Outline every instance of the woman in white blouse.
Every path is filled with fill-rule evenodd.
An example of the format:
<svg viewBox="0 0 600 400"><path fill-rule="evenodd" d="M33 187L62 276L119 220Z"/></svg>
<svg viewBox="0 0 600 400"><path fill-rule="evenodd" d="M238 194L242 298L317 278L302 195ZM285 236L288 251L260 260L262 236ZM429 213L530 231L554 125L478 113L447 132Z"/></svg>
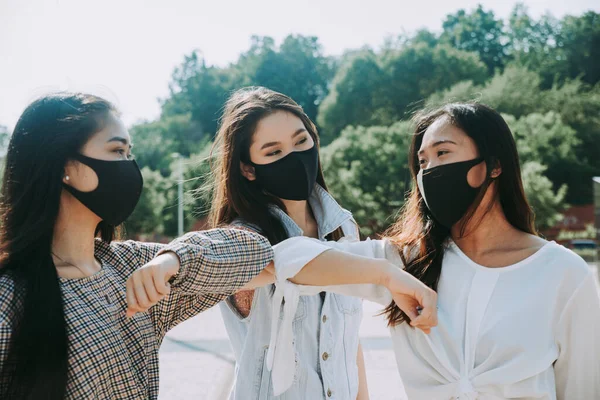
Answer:
<svg viewBox="0 0 600 400"><path fill-rule="evenodd" d="M322 287L294 286L297 294L309 294L324 290L363 297L385 305L398 365L409 399L554 399L583 400L600 399L600 302L594 276L585 262L572 252L553 242L548 242L537 236L534 226L534 216L524 194L516 146L509 127L497 112L481 104L450 104L421 117L418 121L410 152L410 164L414 185L402 215L383 241L320 243L307 238L291 238L275 247L275 265L279 283L293 275L317 255L331 247L361 255L392 260L438 292L438 324L428 336L404 323L410 319L392 302L387 289L373 285ZM288 326L277 326L272 342L277 343L275 358L282 357L287 348ZM285 296L286 308L294 297L289 289Z"/></svg>

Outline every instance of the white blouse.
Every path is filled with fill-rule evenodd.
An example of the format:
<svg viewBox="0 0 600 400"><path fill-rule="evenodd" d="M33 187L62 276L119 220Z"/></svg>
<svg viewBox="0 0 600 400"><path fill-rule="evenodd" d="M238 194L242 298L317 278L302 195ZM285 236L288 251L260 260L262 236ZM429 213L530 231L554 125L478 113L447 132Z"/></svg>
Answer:
<svg viewBox="0 0 600 400"><path fill-rule="evenodd" d="M600 299L593 272L579 256L551 241L533 255L513 265L501 268L487 268L472 261L452 241L445 250L438 288L438 326L428 335L404 323L390 329L399 371L410 400L454 399L548 399L585 400L600 399ZM386 305L392 300L386 289L375 285L353 285L326 287L313 287L291 284L288 280L311 260L331 247L352 253L374 258L385 258L401 266L398 255L387 242L379 241L325 243L302 237L287 240L274 247L277 279L285 288L285 303L297 301L297 296L325 291L357 296ZM289 351L293 351L293 339L288 331L292 328L284 325L273 327L272 347L275 358L289 357Z"/></svg>

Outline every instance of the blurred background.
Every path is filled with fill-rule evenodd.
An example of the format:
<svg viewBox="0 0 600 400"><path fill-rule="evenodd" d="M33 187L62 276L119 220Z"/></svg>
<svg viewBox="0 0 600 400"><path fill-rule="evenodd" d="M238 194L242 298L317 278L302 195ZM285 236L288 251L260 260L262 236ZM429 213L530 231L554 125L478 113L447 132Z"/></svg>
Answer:
<svg viewBox="0 0 600 400"><path fill-rule="evenodd" d="M198 191L210 170L207 159L224 102L233 89L256 84L285 93L298 102L319 128L326 180L337 201L354 213L364 235L380 234L394 219L410 183L407 156L412 115L419 110L449 101L478 100L502 112L516 137L527 195L536 213L538 229L548 238L574 249L594 266L597 260L600 215L600 2L589 0L532 0L520 3L490 0L474 1L311 0L289 3L267 0L219 2L213 1L133 1L1 0L0 9L0 157L4 154L12 128L24 107L37 96L55 90L89 91L117 103L133 137L135 158L143 169L145 189L137 209L126 225L128 237L165 242L182 230L203 229L210 193ZM161 398L224 398L231 382L233 361L218 311L213 310L175 329L167 338L161 354ZM386 329L381 319L367 316L362 330L373 399L401 399L401 391L390 390L390 382L399 382ZM366 304L368 316L378 310Z"/></svg>

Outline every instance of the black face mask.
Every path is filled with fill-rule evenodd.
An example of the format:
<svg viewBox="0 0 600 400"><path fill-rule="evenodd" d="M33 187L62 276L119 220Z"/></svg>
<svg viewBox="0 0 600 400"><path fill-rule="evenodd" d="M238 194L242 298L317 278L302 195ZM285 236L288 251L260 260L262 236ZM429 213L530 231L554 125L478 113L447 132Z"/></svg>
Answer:
<svg viewBox="0 0 600 400"><path fill-rule="evenodd" d="M479 164L484 161L481 157L473 160L442 165L425 170L421 170L418 174L417 179L420 192L429 210L437 222L449 229L462 218L473 203L480 189L471 187L467 180L467 175L471 168Z"/></svg>
<svg viewBox="0 0 600 400"><path fill-rule="evenodd" d="M132 160L110 161L96 159L78 154L73 158L93 169L98 178L98 185L93 191L87 192L80 191L69 185L63 183L63 185L72 195L104 221L111 225L117 226L124 222L134 210L140 198L143 186L143 178L137 163Z"/></svg>
<svg viewBox="0 0 600 400"><path fill-rule="evenodd" d="M281 159L269 164L258 165L251 162L255 169L256 181L262 188L271 194L282 199L291 200L307 200L310 196L315 185L318 171L318 151L316 145L310 149L300 152L292 152Z"/></svg>

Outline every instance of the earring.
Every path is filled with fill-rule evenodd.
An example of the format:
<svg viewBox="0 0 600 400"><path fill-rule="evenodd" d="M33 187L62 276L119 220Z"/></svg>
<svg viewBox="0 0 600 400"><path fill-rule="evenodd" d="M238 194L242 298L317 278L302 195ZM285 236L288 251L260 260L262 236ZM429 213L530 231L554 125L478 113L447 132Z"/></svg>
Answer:
<svg viewBox="0 0 600 400"><path fill-rule="evenodd" d="M67 174L65 177L66 182L67 181L71 180L70 179L70 178Z"/></svg>

